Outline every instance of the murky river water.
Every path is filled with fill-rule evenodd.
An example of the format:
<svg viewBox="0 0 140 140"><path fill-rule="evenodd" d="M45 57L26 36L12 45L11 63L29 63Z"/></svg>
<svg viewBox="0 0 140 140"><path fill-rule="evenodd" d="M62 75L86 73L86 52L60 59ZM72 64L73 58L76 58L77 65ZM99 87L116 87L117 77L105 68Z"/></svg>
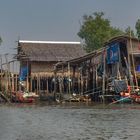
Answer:
<svg viewBox="0 0 140 140"><path fill-rule="evenodd" d="M92 104L93 105L74 103L76 104L70 104L54 105L49 105L45 104L37 105L27 105L23 104L7 105L0 105L0 140L140 140L140 105L115 105L107 106Z"/></svg>

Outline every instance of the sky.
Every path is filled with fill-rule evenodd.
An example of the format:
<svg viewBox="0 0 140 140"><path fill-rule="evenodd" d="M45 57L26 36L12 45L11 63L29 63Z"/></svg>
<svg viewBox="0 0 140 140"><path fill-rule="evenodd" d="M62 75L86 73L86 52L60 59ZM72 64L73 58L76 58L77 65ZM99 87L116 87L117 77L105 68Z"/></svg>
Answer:
<svg viewBox="0 0 140 140"><path fill-rule="evenodd" d="M3 41L0 47L0 54L10 53L11 55L16 53L17 39L26 40L31 40L54 41L81 41L77 34L80 28L80 23L82 23L82 19L83 15L90 15L95 12L99 12L103 11L105 14L105 18L107 18L111 21L111 25L123 29L127 28L129 25L133 30L136 22L140 17L140 0L0 0L0 36L2 37Z"/></svg>

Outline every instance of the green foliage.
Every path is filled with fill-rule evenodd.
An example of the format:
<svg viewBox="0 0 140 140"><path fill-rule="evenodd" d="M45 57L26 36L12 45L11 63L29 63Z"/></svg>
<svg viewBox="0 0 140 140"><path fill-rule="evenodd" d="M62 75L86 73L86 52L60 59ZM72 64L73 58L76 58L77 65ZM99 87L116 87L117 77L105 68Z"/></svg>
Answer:
<svg viewBox="0 0 140 140"><path fill-rule="evenodd" d="M112 27L110 24L110 20L103 17L104 15L104 13L102 12L95 12L94 14L89 16L85 15L83 18L83 22L79 32L78 31L78 36L85 41L85 48L87 52L92 52L90 51L96 50L102 47L103 47L104 42L111 38L112 37L119 35L122 35L124 32L117 28Z"/></svg>
<svg viewBox="0 0 140 140"><path fill-rule="evenodd" d="M140 38L140 19L138 19L135 25L136 30L138 38L139 40Z"/></svg>
<svg viewBox="0 0 140 140"><path fill-rule="evenodd" d="M133 37L136 37L133 30L129 27L131 26L128 26L125 30L125 35Z"/></svg>

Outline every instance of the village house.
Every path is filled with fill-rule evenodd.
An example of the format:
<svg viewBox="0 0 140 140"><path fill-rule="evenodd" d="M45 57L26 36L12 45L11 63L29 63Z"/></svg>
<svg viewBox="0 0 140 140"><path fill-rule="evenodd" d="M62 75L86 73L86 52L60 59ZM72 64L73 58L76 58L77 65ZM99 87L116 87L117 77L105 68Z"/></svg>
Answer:
<svg viewBox="0 0 140 140"><path fill-rule="evenodd" d="M80 57L86 54L86 53L82 47L81 43L79 42L66 42L46 41L34 41L20 40L18 41L17 52L17 59L20 63L20 70L19 79L20 81L25 83L26 87L26 90L31 91L35 91L39 92L39 91L43 90L47 92L51 92L52 88L51 90L50 84L52 87L51 81L53 80L54 72L54 67L56 63L70 60L75 58Z"/></svg>
<svg viewBox="0 0 140 140"><path fill-rule="evenodd" d="M69 75L68 76L70 80L72 81L68 83L68 88L67 92L70 93L75 93L83 95L84 94L89 94L93 95L93 100L99 100L100 97L111 97L115 95L117 95L122 91L126 89L128 85L131 86L131 90L134 90L139 88L140 84L140 44L138 39L126 36L117 36L107 41L101 49L95 51L75 59L72 59L65 62L63 62L56 64L56 73L58 74L60 70L64 69L64 68L68 71ZM62 84L60 89L64 90L64 85Z"/></svg>

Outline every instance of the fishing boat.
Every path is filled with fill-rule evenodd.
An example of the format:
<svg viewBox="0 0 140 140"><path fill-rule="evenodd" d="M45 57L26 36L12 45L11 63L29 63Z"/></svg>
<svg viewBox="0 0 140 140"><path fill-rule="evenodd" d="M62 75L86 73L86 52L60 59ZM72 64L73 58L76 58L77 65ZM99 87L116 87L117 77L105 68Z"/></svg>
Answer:
<svg viewBox="0 0 140 140"><path fill-rule="evenodd" d="M122 103L131 103L132 102L132 98L130 96L126 97L119 96L121 97L119 97L115 98L117 97L113 98L113 102L109 104Z"/></svg>
<svg viewBox="0 0 140 140"><path fill-rule="evenodd" d="M132 94L131 97L135 103L140 103L140 95L136 94Z"/></svg>
<svg viewBox="0 0 140 140"><path fill-rule="evenodd" d="M16 92L12 92L12 100L13 102L24 103L31 103L36 101L36 100L39 96L36 94L31 92L27 92L20 91Z"/></svg>

